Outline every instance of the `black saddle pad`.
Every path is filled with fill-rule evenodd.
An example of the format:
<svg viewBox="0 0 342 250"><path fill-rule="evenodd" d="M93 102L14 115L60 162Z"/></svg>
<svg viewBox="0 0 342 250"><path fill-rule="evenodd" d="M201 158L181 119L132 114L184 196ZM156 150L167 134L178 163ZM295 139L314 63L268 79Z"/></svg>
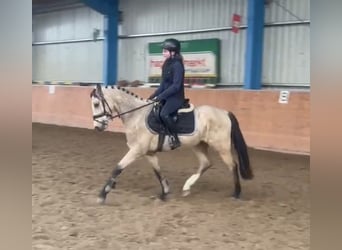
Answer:
<svg viewBox="0 0 342 250"><path fill-rule="evenodd" d="M192 134L194 131L195 126L194 111L189 112L176 114L173 118L176 120L177 130L177 134ZM159 110L154 108L153 108L149 114L147 118L147 126L154 132L160 134L165 133L163 134L168 134L168 133L161 121L159 117Z"/></svg>

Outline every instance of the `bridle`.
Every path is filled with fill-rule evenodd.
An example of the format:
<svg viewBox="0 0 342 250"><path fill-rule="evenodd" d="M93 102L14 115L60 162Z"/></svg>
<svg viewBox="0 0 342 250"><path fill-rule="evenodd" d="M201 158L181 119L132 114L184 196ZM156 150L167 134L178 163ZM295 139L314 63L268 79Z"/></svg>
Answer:
<svg viewBox="0 0 342 250"><path fill-rule="evenodd" d="M108 103L104 97L100 97L96 96L100 101L102 105L103 109L103 112L99 114L95 115L93 115L93 120L98 122L102 124L105 123L96 119L105 116L110 119L112 120L113 118L112 112L113 114L113 112Z"/></svg>
<svg viewBox="0 0 342 250"><path fill-rule="evenodd" d="M91 97L96 97L101 103L103 108L103 112L99 114L95 115L93 115L93 120L103 125L105 125L105 122L103 121L98 120L98 118L105 116L109 119L112 120L117 117L121 118L122 115L133 112L142 108L156 103L152 101L153 102L148 103L143 105L121 113L118 112L116 115L113 115L113 111L110 107L107 101L104 96L102 91L99 88L97 92L96 92L95 88L91 93Z"/></svg>

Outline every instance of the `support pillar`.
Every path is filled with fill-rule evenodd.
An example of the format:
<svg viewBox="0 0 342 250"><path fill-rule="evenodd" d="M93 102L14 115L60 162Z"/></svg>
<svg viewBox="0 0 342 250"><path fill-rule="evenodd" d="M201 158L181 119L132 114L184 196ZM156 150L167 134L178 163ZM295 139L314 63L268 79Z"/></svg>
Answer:
<svg viewBox="0 0 342 250"><path fill-rule="evenodd" d="M83 0L83 2L96 11L104 15L104 37L103 64L103 81L105 85L115 85L117 81L117 71L118 49L118 19L119 11L118 7L119 3L119 0Z"/></svg>
<svg viewBox="0 0 342 250"><path fill-rule="evenodd" d="M248 15L247 34L246 55L245 66L245 70L244 89L260 89L262 85L262 75L263 53L263 47L264 25L264 14L265 10L264 5L264 0L248 0Z"/></svg>

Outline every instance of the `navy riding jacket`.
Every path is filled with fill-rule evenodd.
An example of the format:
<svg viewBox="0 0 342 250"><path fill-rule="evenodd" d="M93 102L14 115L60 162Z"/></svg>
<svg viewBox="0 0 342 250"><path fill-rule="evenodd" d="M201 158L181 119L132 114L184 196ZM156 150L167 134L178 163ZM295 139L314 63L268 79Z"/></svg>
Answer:
<svg viewBox="0 0 342 250"><path fill-rule="evenodd" d="M185 72L183 63L181 58L171 58L166 60L163 66L162 73L162 81L159 87L155 92L150 98L157 96L158 99L169 104L166 106L170 106L170 103L175 109L179 109L183 104L185 99L184 88L184 76Z"/></svg>

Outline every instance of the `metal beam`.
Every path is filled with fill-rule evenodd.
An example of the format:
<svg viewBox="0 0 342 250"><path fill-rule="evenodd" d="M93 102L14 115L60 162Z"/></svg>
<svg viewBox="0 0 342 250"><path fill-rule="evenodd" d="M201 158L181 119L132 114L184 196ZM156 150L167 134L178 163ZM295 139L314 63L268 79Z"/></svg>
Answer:
<svg viewBox="0 0 342 250"><path fill-rule="evenodd" d="M152 37L169 35L186 34L200 33L211 32L221 32L233 30L231 26L214 28L200 29L193 30L173 31L167 32L151 33L139 34L119 35L118 38L121 39L137 38L144 37ZM105 38L100 36L95 39L93 38L77 39L59 40L49 41L33 42L31 46L47 45L54 44L77 43L82 42L86 42L103 41ZM265 23L264 28L272 27L286 26L303 25L310 25L310 20L305 20L303 21L287 21L279 22ZM238 28L242 30L247 29L247 25L242 25Z"/></svg>
<svg viewBox="0 0 342 250"><path fill-rule="evenodd" d="M117 78L117 64L118 30L118 21L119 9L118 11L119 0L81 0L90 7L104 15L104 44L103 57L104 61L103 66L103 80L105 85L115 85Z"/></svg>
<svg viewBox="0 0 342 250"><path fill-rule="evenodd" d="M246 50L245 73L244 88L249 89L260 89L262 85L261 82L263 58L263 47L264 25L264 14L265 16L264 1L262 0L248 0L248 17L247 40Z"/></svg>
<svg viewBox="0 0 342 250"><path fill-rule="evenodd" d="M107 15L108 13L108 9L107 2L110 2L106 0L82 0L86 5L98 12L104 15Z"/></svg>
<svg viewBox="0 0 342 250"><path fill-rule="evenodd" d="M118 45L118 16L117 14L115 15L109 15L105 16L105 33L104 50L104 69L103 73L104 79L103 79L105 84L108 85L115 85L117 81L117 61L118 55L117 57Z"/></svg>

